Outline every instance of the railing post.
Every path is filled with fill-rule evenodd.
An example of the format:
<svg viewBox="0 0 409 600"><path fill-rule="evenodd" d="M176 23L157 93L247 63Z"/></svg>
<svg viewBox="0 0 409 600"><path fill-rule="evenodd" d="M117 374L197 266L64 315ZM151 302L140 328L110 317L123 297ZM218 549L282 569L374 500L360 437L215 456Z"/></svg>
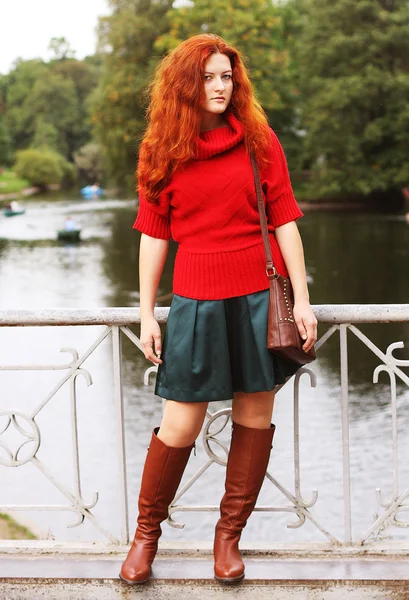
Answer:
<svg viewBox="0 0 409 600"><path fill-rule="evenodd" d="M120 538L122 544L127 544L129 539L128 503L127 484L126 461L125 441L124 408L122 386L122 352L120 330L119 326L112 326L113 373L114 385L114 394L117 418L117 428L118 460L121 509L121 529Z"/></svg>
<svg viewBox="0 0 409 600"><path fill-rule="evenodd" d="M349 416L348 378L347 330L348 324L340 324L340 359L341 381L341 404L342 426L343 473L344 505L344 521L345 543L349 545L352 541L351 518L351 497L350 464Z"/></svg>

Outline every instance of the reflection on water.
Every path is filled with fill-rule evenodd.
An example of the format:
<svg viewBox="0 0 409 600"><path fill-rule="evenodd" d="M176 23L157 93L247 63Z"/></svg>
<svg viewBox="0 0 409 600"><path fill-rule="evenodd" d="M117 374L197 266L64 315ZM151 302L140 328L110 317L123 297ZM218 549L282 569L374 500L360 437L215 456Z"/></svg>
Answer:
<svg viewBox="0 0 409 600"><path fill-rule="evenodd" d="M0 308L132 306L138 305L138 233L132 227L135 214L134 201L63 201L52 203L40 199L26 203L27 214L11 219L0 217ZM409 231L403 216L359 213L310 212L299 224L305 247L312 304L355 303L407 303L409 299L408 269ZM318 387L311 388L305 375L302 382L301 423L302 494L308 499L315 487L320 493L313 511L321 523L337 536L342 536L342 478L338 340L335 334L322 349L312 369L318 377ZM371 374L380 361L350 333L349 344L352 488L355 536L369 527L377 510L374 489L380 486L391 493L391 421L389 380L384 373L374 386ZM83 381L79 390L80 443L86 500L96 488L104 491L95 510L108 529L119 530L115 414L110 378L110 346L107 340L85 363L94 381L88 389ZM131 519L135 517L138 483L150 432L160 419L161 401L152 394L152 386L143 387L143 374L148 365L133 345L125 338L123 344L127 442ZM100 333L100 328L52 328L45 330L1 329L0 360L3 365L15 362L61 364L68 361L59 351L70 346L84 352ZM67 388L52 399L38 418L43 432L42 456L70 486L71 466ZM7 372L0 373L0 410L13 406L27 412L39 403L62 372ZM64 503L64 499L28 465L15 470L0 467L3 483L0 492L0 503ZM292 408L290 384L279 393L275 415L277 433L271 466L274 476L289 489L293 490ZM287 522L296 520L292 514L254 514L244 535L244 540L324 540L310 523L298 530L286 529ZM88 539L96 537L91 525L67 530L64 525L76 519L66 513L45 514L29 513L28 521L62 539ZM187 525L183 531L165 528L165 539L211 539L216 513L197 514L175 515ZM223 490L222 469L215 464L186 496L186 502L215 505ZM409 324L361 325L360 329L384 351L391 342L402 340L409 347ZM398 384L401 457L408 453L409 390ZM56 230L62 227L66 214L72 215L82 230L83 243L67 246L56 241ZM172 269L176 248L172 243L159 293L162 297L172 290ZM259 503L285 505L285 498L266 481ZM191 476L206 459L200 450L187 467ZM409 485L409 465L401 464L401 486ZM407 349L394 354L409 359ZM226 402L213 405L212 409L230 405ZM33 496L27 501L27 488Z"/></svg>

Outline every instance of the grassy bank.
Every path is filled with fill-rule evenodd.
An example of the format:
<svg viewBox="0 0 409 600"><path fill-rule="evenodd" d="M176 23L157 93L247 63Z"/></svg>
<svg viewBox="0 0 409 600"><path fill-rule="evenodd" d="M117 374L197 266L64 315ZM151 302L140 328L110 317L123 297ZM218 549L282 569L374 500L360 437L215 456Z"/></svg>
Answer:
<svg viewBox="0 0 409 600"><path fill-rule="evenodd" d="M3 170L0 174L0 194L17 193L30 186L29 182L26 180L18 178L15 172L10 170Z"/></svg>
<svg viewBox="0 0 409 600"><path fill-rule="evenodd" d="M15 521L10 516L0 513L0 539L17 540L21 539L26 540L33 540L37 537L27 528L19 524Z"/></svg>

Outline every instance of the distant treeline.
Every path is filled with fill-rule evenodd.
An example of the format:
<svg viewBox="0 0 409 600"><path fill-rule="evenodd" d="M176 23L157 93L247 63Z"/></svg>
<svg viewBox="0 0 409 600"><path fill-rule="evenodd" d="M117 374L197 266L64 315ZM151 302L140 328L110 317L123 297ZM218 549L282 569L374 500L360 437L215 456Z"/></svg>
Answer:
<svg viewBox="0 0 409 600"><path fill-rule="evenodd" d="M99 180L122 188L133 188L138 147L145 125L144 119L147 103L146 89L158 60L181 41L199 32L217 33L240 49L246 60L259 98L285 148L293 178L308 194L316 196L365 195L396 191L409 184L409 3L405 0L295 0L271 2L263 0L197 0L179 8L172 7L173 0L110 0L111 15L99 19L97 53L83 61L76 60L65 38L50 41L55 57L47 63L41 60L17 60L11 72L0 77L0 166L11 167L16 163L29 162L42 155L60 163L59 177L67 182ZM23 156L28 148L32 155Z"/></svg>

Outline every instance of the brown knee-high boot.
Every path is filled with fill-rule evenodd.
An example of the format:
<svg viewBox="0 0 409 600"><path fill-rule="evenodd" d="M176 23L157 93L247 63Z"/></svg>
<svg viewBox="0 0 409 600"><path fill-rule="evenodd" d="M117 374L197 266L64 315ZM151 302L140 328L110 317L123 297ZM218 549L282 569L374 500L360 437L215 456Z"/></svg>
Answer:
<svg viewBox="0 0 409 600"><path fill-rule="evenodd" d="M216 526L214 546L215 572L215 578L224 583L233 583L240 580L244 577L244 566L238 546L242 531L255 506L265 475L269 460L275 426L271 425L270 429L254 429L233 423L233 429L230 450L228 458L226 473L225 492L220 505L221 516Z"/></svg>
<svg viewBox="0 0 409 600"><path fill-rule="evenodd" d="M153 433L144 467L138 504L139 514L137 521L138 524L132 545L122 566L119 578L130 584L139 584L144 583L149 579L151 572L151 565L157 552L158 542L161 532L160 523L168 517L168 507L174 498L194 444L184 448L172 448L165 445L156 435L160 428L156 428Z"/></svg>

